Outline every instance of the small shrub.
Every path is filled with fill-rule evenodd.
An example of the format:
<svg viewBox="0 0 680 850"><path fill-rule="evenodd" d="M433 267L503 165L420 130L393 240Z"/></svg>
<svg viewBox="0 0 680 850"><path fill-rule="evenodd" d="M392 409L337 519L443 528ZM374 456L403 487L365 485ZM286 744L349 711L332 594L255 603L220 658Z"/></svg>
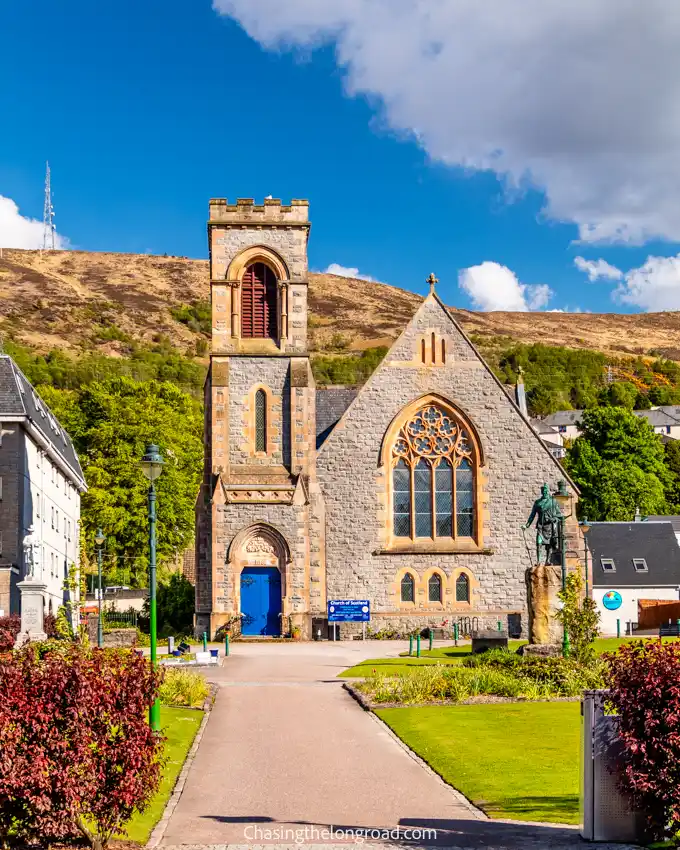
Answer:
<svg viewBox="0 0 680 850"><path fill-rule="evenodd" d="M16 639L20 631L21 622L20 615L14 614L0 618L0 652L6 652L13 649Z"/></svg>
<svg viewBox="0 0 680 850"><path fill-rule="evenodd" d="M653 641L636 641L622 646L616 654L606 655L610 706L618 716L618 734L623 750L623 769L619 783L621 789L631 799L632 806L645 814L650 840L660 840L675 835L680 829L680 736L678 732L680 713L680 643L664 643Z"/></svg>
<svg viewBox="0 0 680 850"><path fill-rule="evenodd" d="M202 706L209 693L209 687L204 677L199 673L190 670L170 668L166 668L164 677L160 687L159 695L162 702L167 705L197 707Z"/></svg>
<svg viewBox="0 0 680 850"><path fill-rule="evenodd" d="M555 618L566 628L570 643L572 658L584 665L595 663L594 642L599 633L599 625L600 615L595 600L590 597L585 597L583 593L583 581L579 572L573 572L566 577L566 588L558 593L558 597L563 604L562 608L555 613Z"/></svg>

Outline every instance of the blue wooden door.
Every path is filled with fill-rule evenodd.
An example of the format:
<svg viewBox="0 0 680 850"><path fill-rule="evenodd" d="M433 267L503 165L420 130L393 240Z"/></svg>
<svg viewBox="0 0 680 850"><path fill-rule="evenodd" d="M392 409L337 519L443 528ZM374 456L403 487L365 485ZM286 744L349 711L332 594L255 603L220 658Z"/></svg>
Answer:
<svg viewBox="0 0 680 850"><path fill-rule="evenodd" d="M241 595L242 635L280 635L281 591L281 579L279 570L275 567L244 567L241 574Z"/></svg>

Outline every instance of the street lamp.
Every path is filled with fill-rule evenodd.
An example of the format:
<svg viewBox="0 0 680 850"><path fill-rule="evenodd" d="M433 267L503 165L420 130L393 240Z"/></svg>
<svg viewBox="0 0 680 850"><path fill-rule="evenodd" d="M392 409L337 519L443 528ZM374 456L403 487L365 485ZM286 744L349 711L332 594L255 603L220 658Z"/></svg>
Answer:
<svg viewBox="0 0 680 850"><path fill-rule="evenodd" d="M561 574L562 592L566 591L566 580L567 576L566 557L566 519L572 515L570 513L567 517L561 510L560 525L561 563ZM570 652L570 645L566 622L563 627L563 635L562 654L565 658L569 656ZM569 494L564 480L559 480L557 494L561 499L569 499Z"/></svg>
<svg viewBox="0 0 680 850"><path fill-rule="evenodd" d="M105 536L101 528L102 527L98 527L95 536L95 542L97 546L98 576L98 618L97 643L99 648L103 648L103 634L102 611L102 547L105 541Z"/></svg>
<svg viewBox="0 0 680 850"><path fill-rule="evenodd" d="M579 526L583 535L585 555L585 594L586 598L589 598L589 553L588 544L586 536L590 529L590 525L586 516L584 520L579 522Z"/></svg>
<svg viewBox="0 0 680 850"><path fill-rule="evenodd" d="M156 492L154 483L162 472L164 461L158 446L154 444L149 444L141 461L141 465L143 473L149 482L148 497L149 539L149 590L150 612L150 647L151 663L154 669L157 667L157 621L156 598ZM160 732L160 703L157 697L150 708L150 725L153 732Z"/></svg>

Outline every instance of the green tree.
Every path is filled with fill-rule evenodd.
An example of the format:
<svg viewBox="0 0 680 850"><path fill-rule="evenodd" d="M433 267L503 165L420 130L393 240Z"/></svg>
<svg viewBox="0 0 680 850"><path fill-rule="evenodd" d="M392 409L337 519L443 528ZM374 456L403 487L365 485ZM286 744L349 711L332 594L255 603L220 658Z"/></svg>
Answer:
<svg viewBox="0 0 680 850"><path fill-rule="evenodd" d="M663 444L647 421L637 417L625 407L602 407L585 410L582 419L582 433L568 450L564 465L581 490L579 514L594 520L632 520L636 507L649 514L660 514L666 511L666 491L672 480L665 463Z"/></svg>
<svg viewBox="0 0 680 850"><path fill-rule="evenodd" d="M71 436L81 460L89 490L82 499L82 521L88 553L94 560L94 532L99 525L105 531L107 559L116 564L135 564L138 573L145 573L148 552L147 482L140 469L140 461L147 443L154 442L160 446L166 461L164 470L156 485L158 502L158 560L168 560L192 541L194 532L194 509L202 468L202 417L199 403L172 384L155 382L138 383L128 378L117 378L69 391L44 387L39 391Z"/></svg>
<svg viewBox="0 0 680 850"><path fill-rule="evenodd" d="M669 476L669 480L666 491L666 495L670 512L675 513L680 512L680 441L674 440L670 440L665 446L665 461Z"/></svg>
<svg viewBox="0 0 680 850"><path fill-rule="evenodd" d="M594 642L599 632L599 625L600 615L595 600L583 595L583 580L579 572L569 573L566 579L566 587L557 594L559 599L563 603L563 607L556 612L554 616L566 628L570 644L571 654L578 663L589 665L593 663L595 659Z"/></svg>
<svg viewBox="0 0 680 850"><path fill-rule="evenodd" d="M160 636L175 635L182 635L190 633L193 627L193 618L195 607L195 588L181 572L172 572L167 580L159 583L157 590L157 606L158 632ZM145 620L149 615L149 603L147 599L144 606Z"/></svg>

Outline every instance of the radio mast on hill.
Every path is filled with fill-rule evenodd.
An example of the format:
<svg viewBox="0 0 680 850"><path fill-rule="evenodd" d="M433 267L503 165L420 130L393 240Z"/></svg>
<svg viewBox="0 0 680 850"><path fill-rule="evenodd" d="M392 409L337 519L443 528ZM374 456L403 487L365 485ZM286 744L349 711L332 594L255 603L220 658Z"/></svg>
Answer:
<svg viewBox="0 0 680 850"><path fill-rule="evenodd" d="M52 202L51 189L51 174L49 164L47 161L46 166L45 190L44 207L43 232L43 249L55 250L55 237L54 210Z"/></svg>

